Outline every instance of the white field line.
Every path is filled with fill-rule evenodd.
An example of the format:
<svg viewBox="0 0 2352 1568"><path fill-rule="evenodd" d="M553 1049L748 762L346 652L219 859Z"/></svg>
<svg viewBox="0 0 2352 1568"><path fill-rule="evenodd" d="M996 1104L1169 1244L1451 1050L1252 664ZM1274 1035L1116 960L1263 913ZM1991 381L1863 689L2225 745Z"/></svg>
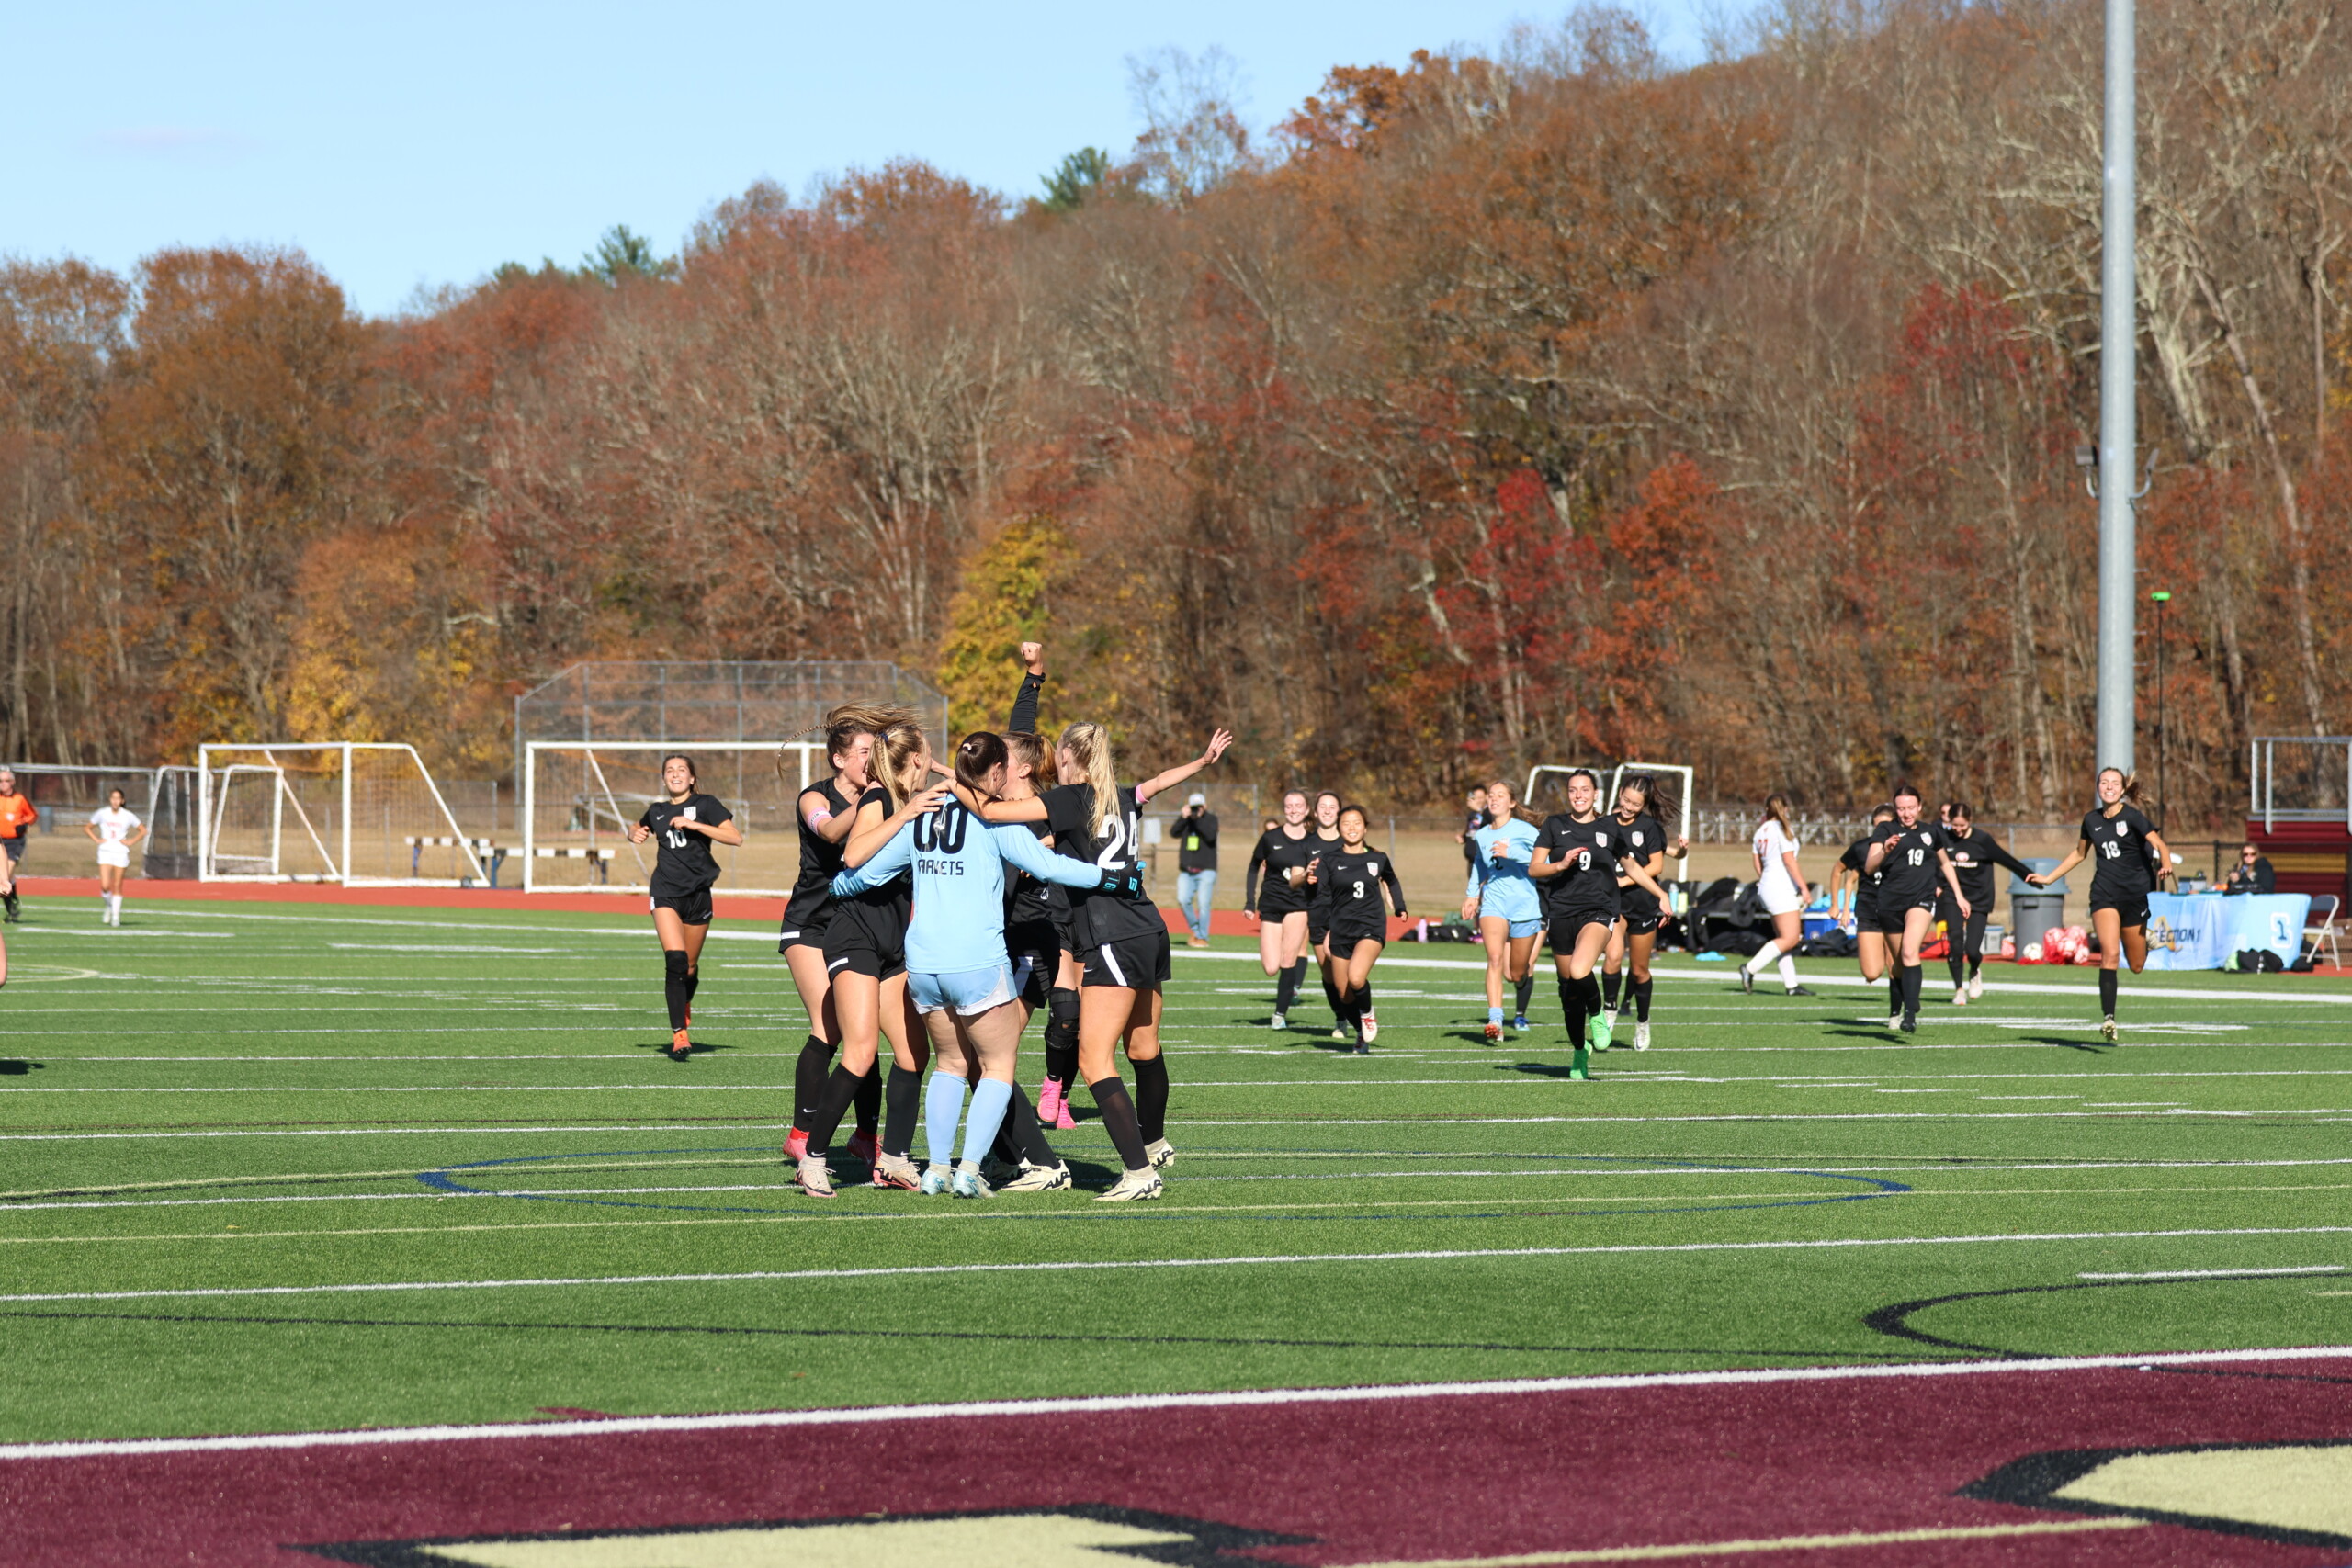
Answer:
<svg viewBox="0 0 2352 1568"><path fill-rule="evenodd" d="M2240 1350L1846 1367L1793 1368L1138 1395L625 1417L484 1425L0 1445L0 1461L143 1456L153 1454L390 1446L490 1439L523 1439L1036 1416L1087 1416L1140 1411L1387 1403L1418 1400L1623 1392L1664 1388L1744 1386L1948 1377L2034 1377L2060 1373L2177 1366L2252 1364L2352 1359L2352 1346L2317 1346Z"/></svg>
<svg viewBox="0 0 2352 1568"><path fill-rule="evenodd" d="M1007 1274L1059 1273L1442 1261L1470 1259L1862 1249L1885 1247L2207 1237L2352 1235L2352 1225L2106 1231L1866 1238L1831 1238L1668 1244L1621 1244L1565 1247L1430 1249L1348 1254L1271 1254L1198 1258L1107 1259L885 1266L837 1269L461 1280L425 1280L248 1287L214 1287L0 1294L0 1303L154 1300L240 1299L304 1295L782 1281Z"/></svg>
<svg viewBox="0 0 2352 1568"><path fill-rule="evenodd" d="M2098 1280L2176 1280L2257 1276L2290 1276L2342 1273L2345 1269L2345 1265L2316 1265L2296 1267L2236 1269L2168 1270L2139 1272L2098 1271L2078 1273L2078 1279Z"/></svg>

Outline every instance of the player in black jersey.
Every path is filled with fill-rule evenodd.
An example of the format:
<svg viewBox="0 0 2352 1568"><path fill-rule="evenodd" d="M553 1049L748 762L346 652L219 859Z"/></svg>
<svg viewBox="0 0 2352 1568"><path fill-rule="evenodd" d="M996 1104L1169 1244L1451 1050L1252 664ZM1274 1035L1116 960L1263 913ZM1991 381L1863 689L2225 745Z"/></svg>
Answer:
<svg viewBox="0 0 2352 1568"><path fill-rule="evenodd" d="M1153 904L1108 891L1072 889L1072 929L1080 964L1080 1067L1123 1162L1123 1175L1099 1201L1122 1201L1158 1198L1164 1188L1158 1171L1175 1157L1164 1134L1170 1081L1160 1048L1161 986L1170 976L1171 946L1166 922ZM1128 873L1141 886L1141 806L1216 761L1231 743L1231 733L1218 728L1201 756L1130 787L1116 784L1109 735L1099 724L1080 721L1065 728L1056 752L1060 784L1030 800L982 802L981 814L989 822L1048 822L1057 852L1091 863L1106 874ZM1116 1053L1123 1043L1137 1081L1133 1100L1116 1073Z"/></svg>
<svg viewBox="0 0 2352 1568"><path fill-rule="evenodd" d="M711 844L741 845L744 836L726 807L715 797L697 792L695 768L688 756L673 753L662 760L662 784L667 798L652 801L628 832L631 843L657 840L656 863L650 878L650 909L664 955L664 993L673 1037L667 1054L675 1062L690 1060L690 1006L698 986L698 960L713 915L711 889L720 873Z"/></svg>
<svg viewBox="0 0 2352 1568"><path fill-rule="evenodd" d="M1317 856L1316 898L1329 963L1337 972L1336 990L1342 1026L1352 1030L1353 1052L1363 1055L1379 1032L1368 978L1388 937L1387 912L1381 898L1384 885L1398 918L1407 914L1404 897L1390 857L1370 849L1365 842L1368 818L1361 806L1343 806L1337 818L1340 845Z"/></svg>
<svg viewBox="0 0 2352 1568"><path fill-rule="evenodd" d="M842 1045L841 1070L858 1077L877 1073L881 1042L888 1040L894 1063L884 1087L883 1134L872 1168L873 1185L919 1190L921 1175L910 1156L920 1111L922 1074L929 1060L929 1042L906 989L904 946L911 897L910 879L902 874L886 885L835 900L826 930L824 953ZM844 868L863 866L906 824L934 810L950 794L930 783L935 768L923 731L910 720L889 723L876 738L870 785L856 803L855 819L842 849Z"/></svg>
<svg viewBox="0 0 2352 1568"><path fill-rule="evenodd" d="M1940 827L1921 820L1921 800L1916 789L1905 783L1892 795L1896 819L1877 829L1862 866L1865 874L1881 874L1878 898L1880 928L1890 940L1900 939L1900 963L1895 976L1903 1010L1896 1026L1905 1033L1916 1032L1922 982L1920 952L1932 921L1940 885L1947 885L1963 920L1973 907L1960 887L1948 851L1949 837Z"/></svg>
<svg viewBox="0 0 2352 1568"><path fill-rule="evenodd" d="M821 724L833 776L801 790L795 802L801 865L780 927L779 942L810 1024L796 1066L793 1120L784 1153L796 1163L804 1156L810 1121L825 1088L839 1033L822 947L831 911L831 879L841 868L842 847L855 821L855 804L868 787L875 733L912 716L903 710L846 704L828 711ZM862 1079L856 1096L858 1129L846 1146L851 1156L871 1164L876 1153L880 1092L878 1076ZM780 776L797 759L780 751L776 762Z"/></svg>
<svg viewBox="0 0 2352 1568"><path fill-rule="evenodd" d="M1351 1037L1344 1020L1344 1005L1340 989L1335 984L1334 964L1327 945L1328 926L1317 886L1317 859L1336 850L1341 841L1337 821L1343 804L1338 794L1327 790L1317 794L1313 804L1311 834L1316 852L1309 862L1306 894L1308 903L1307 948L1317 961L1327 1002L1334 1017L1332 1039L1343 1042Z"/></svg>
<svg viewBox="0 0 2352 1568"><path fill-rule="evenodd" d="M1261 966L1268 976L1276 979L1277 987L1271 1025L1276 1031L1287 1030L1287 1015L1305 975L1309 919L1308 866L1318 845L1309 823L1309 799L1304 791L1289 790L1283 795L1281 826L1263 832L1254 848L1245 874L1245 916L1258 926Z"/></svg>
<svg viewBox="0 0 2352 1568"><path fill-rule="evenodd" d="M1865 982L1874 982L1883 976L1889 977L1889 1020L1891 1028L1900 1020L1903 987L1892 976L1886 934L1880 927L1878 894L1884 873L1866 870L1868 854L1882 827L1895 820L1894 807L1881 803L1871 814L1871 830L1849 845L1839 858L1832 878L1831 912L1833 920L1850 921L1854 928L1856 958Z"/></svg>
<svg viewBox="0 0 2352 1568"><path fill-rule="evenodd" d="M1590 771L1577 768L1566 778L1567 811L1549 817L1537 835L1528 874L1545 890L1550 941L1559 978L1559 992L1573 1049L1570 1076L1580 1080L1589 1077L1589 1056L1602 1004L1601 987L1593 974L1620 913L1620 876L1662 902L1664 891L1637 861L1619 859L1617 829L1597 812L1598 779Z"/></svg>
<svg viewBox="0 0 2352 1568"><path fill-rule="evenodd" d="M2089 904L2099 949L2102 1036L2110 1043L2117 1038L2116 1011L2120 961L2127 957L2135 975L2143 970L2146 958L2147 898L2160 882L2174 877L2168 846L2145 813L2137 777L2110 767L2100 771L2097 782L2099 805L2084 817L2078 846L2052 871L2026 877L2034 887L2048 886L2086 859L2093 860L2094 874Z"/></svg>
<svg viewBox="0 0 2352 1568"><path fill-rule="evenodd" d="M1633 997L1636 1017L1634 1050L1647 1050L1653 983L1650 964L1659 925L1669 910L1634 888L1630 876L1620 876L1621 914L1610 935L1602 974L1603 1009L1594 1049L1606 1050L1611 1043L1625 965L1630 958ZM1657 786L1652 775L1639 773L1623 782L1611 822L1618 840L1612 848L1620 860L1635 863L1656 881L1660 880L1667 859L1687 857L1688 842L1679 836L1669 839L1661 822Z"/></svg>
<svg viewBox="0 0 2352 1568"><path fill-rule="evenodd" d="M1071 931L1069 903L1063 889L1023 877L1023 898L1006 936L1016 966L1024 950L1032 955L1030 991L1042 992L1042 1005L1033 994L1029 1004L1044 1006L1048 1018L1043 1032L1045 1068L1035 1112L1046 1124L1068 1131L1077 1125L1067 1098L1077 1076L1080 976ZM1029 799L1056 780L1051 746L1037 730L1039 705L1046 675L1043 644L1032 641L1019 647L1025 671L1008 718L1008 799ZM1042 841L1051 843L1051 829L1041 821L1027 824ZM1052 928L1054 947L1048 955L1038 917Z"/></svg>
<svg viewBox="0 0 2352 1568"><path fill-rule="evenodd" d="M2021 877L2030 874L2030 868L1986 833L1973 829L1971 807L1963 801L1951 801L1944 807L1943 816L1950 841L1947 849L1956 871L1959 887L1971 902L1971 911L1964 917L1939 894L1937 917L1944 922L1949 935L1947 964L1954 987L1953 1005L1962 1006L1982 995L1982 951L1986 926L1996 903L1996 868L2007 868Z"/></svg>

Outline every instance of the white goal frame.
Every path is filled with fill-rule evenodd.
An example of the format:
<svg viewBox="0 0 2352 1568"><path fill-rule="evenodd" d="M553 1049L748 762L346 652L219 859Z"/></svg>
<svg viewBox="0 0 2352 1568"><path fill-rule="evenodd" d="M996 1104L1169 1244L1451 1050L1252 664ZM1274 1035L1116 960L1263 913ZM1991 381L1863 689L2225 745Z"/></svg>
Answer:
<svg viewBox="0 0 2352 1568"><path fill-rule="evenodd" d="M1676 778L1680 781L1679 801L1681 823L1678 837L1695 843L1694 768L1687 765L1624 761L1607 771L1607 792L1596 805L1604 817L1614 810L1623 782L1631 775L1645 773ZM1538 764L1531 768L1522 802L1534 798L1540 780L1546 774L1565 774L1579 771L1580 764ZM1599 767L1582 768L1599 776L1605 771Z"/></svg>
<svg viewBox="0 0 2352 1568"><path fill-rule="evenodd" d="M413 765L471 871L474 885L487 885L488 874L414 747L392 742L217 742L198 747L198 871L201 882L273 883L311 881L351 886L465 886L469 879L352 875L353 822L352 818L353 760L357 752L403 753ZM220 770L224 784L231 772L252 772L270 774L273 785L270 870L266 872L222 872L217 866L213 752L262 756L262 763L229 762ZM331 852L288 784L279 755L311 756L333 753L340 764L340 823L336 852ZM285 810L288 804L328 870L321 875L296 876L278 871ZM225 809L225 787L219 805Z"/></svg>
<svg viewBox="0 0 2352 1568"><path fill-rule="evenodd" d="M537 811L537 755L543 750L590 753L604 807L616 823L634 822L635 816L623 812L600 766L594 766L594 752L797 752L801 789L814 782L814 770L826 747L822 740L591 740L545 739L525 742L521 787L522 891L526 892L594 893L645 897L650 885L646 880L541 886L537 874L539 861L580 852L538 844ZM730 886L726 891L736 896L787 897L793 889ZM616 848L637 852L621 827ZM594 842L595 818L592 802L590 850L602 850Z"/></svg>

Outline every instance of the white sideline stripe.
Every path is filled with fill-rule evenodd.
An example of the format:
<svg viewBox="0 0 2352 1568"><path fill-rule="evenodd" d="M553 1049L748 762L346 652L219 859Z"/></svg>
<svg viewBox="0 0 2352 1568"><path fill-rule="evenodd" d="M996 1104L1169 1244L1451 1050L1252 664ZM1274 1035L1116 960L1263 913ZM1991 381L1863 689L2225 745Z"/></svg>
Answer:
<svg viewBox="0 0 2352 1568"><path fill-rule="evenodd" d="M2171 1270L2142 1272L2080 1272L2078 1279L2109 1280L2191 1279L2260 1276L2287 1276L2342 1273L2344 1265L2315 1265L2312 1266L2233 1269Z"/></svg>
<svg viewBox="0 0 2352 1568"><path fill-rule="evenodd" d="M1152 1410L1256 1407L1666 1388L1754 1385L1959 1376L2026 1375L2167 1366L2352 1359L2352 1346L2311 1347L1901 1365L1770 1369L1429 1383L937 1404L378 1429L0 1445L0 1461L141 1456L151 1454L385 1446L469 1440L723 1430L1020 1416L1111 1414Z"/></svg>
<svg viewBox="0 0 2352 1568"><path fill-rule="evenodd" d="M2235 1001L2309 1001L2352 1006L2352 993L2311 992L2292 997L2267 996L2256 992L2154 985L2143 993L2151 999L2174 998ZM2069 986L2002 980L1985 982L1986 994L2098 997L2098 986ZM1485 973L1484 962L1394 956L1402 943L1391 943L1379 959L1381 967L1415 967ZM1653 977L1730 982L1738 966L1727 964L1721 972L1653 966ZM1175 950L1177 958L1259 962L1258 954L1247 952L1204 951L1186 948ZM1808 972L1802 976L1807 985L1875 988L1875 984L1853 976L1825 976Z"/></svg>
<svg viewBox="0 0 2352 1568"><path fill-rule="evenodd" d="M1998 1235L1615 1245L1522 1248L1423 1249L1372 1253L1242 1255L1218 1258L883 1266L844 1269L465 1280L433 1280L251 1287L218 1287L4 1294L0 1303L36 1303L86 1301L229 1299L298 1295L864 1279L895 1277L1170 1269L1524 1258L1837 1249L2095 1240L2271 1235L2352 1235L2352 1225L2296 1227L2209 1228Z"/></svg>

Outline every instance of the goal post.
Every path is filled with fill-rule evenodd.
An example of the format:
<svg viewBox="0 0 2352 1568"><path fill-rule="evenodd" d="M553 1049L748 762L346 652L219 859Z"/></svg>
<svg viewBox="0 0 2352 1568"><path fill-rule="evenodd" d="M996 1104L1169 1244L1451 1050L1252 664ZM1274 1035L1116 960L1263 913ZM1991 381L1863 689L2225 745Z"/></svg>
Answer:
<svg viewBox="0 0 2352 1568"><path fill-rule="evenodd" d="M197 875L206 882L326 882L349 886L464 886L491 882L481 853L489 842L461 825L413 746L394 742L214 742L198 747L197 774ZM429 849L435 859L429 875L424 859Z"/></svg>
<svg viewBox="0 0 2352 1568"><path fill-rule="evenodd" d="M797 877L799 860L794 803L824 766L822 741L760 739L723 741L529 739L525 742L521 812L522 886L526 892L649 893L656 846L630 844L628 832L651 803L663 797L660 765L667 753L684 753L697 767L697 790L722 800L746 838L741 846L712 845L721 871L721 891L755 896L786 897Z"/></svg>
<svg viewBox="0 0 2352 1568"><path fill-rule="evenodd" d="M1605 781L1603 793L1595 804L1603 816L1612 812L1624 782L1646 773L1664 785L1681 818L1676 836L1696 842L1693 766L1628 761L1615 765L1540 764L1531 767L1522 805L1532 811L1537 809L1537 801L1548 793L1565 789L1567 775L1579 770L1592 773L1597 781Z"/></svg>

